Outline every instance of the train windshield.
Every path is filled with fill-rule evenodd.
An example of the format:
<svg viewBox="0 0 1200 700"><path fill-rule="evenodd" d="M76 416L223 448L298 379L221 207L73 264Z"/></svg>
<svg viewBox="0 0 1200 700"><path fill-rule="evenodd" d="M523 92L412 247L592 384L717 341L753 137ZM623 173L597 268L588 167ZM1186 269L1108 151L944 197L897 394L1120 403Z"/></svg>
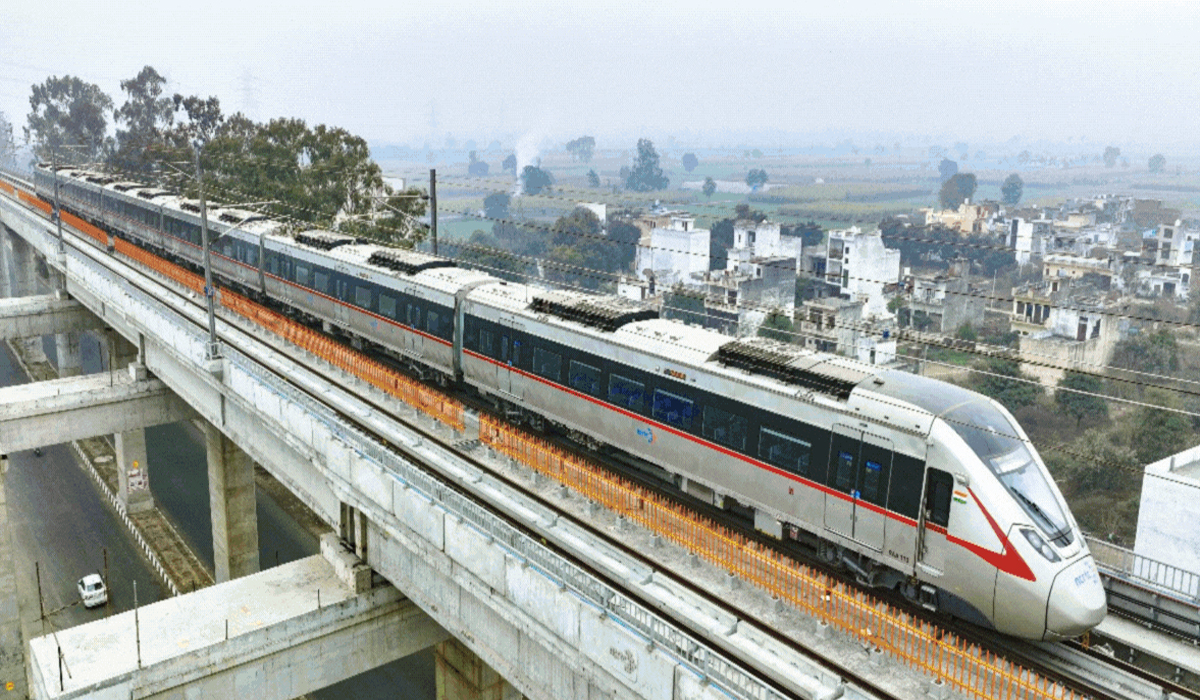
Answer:
<svg viewBox="0 0 1200 700"><path fill-rule="evenodd" d="M1047 479L1047 475L1027 443L1009 418L988 403L973 402L953 408L942 416L997 477L1030 517L1044 532L1047 538L1061 546L1069 544L1073 538L1067 519Z"/></svg>

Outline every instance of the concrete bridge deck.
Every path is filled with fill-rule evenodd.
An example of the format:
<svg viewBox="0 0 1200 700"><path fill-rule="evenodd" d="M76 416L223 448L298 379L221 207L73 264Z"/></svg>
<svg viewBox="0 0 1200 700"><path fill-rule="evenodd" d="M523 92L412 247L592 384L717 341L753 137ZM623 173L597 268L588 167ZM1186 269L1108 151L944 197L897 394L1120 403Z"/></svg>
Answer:
<svg viewBox="0 0 1200 700"><path fill-rule="evenodd" d="M384 585L356 594L325 556L317 555L156 604L31 640L32 698L96 698L101 699L223 697L286 700L347 678L445 640L449 634L393 587ZM59 649L63 663L60 676Z"/></svg>

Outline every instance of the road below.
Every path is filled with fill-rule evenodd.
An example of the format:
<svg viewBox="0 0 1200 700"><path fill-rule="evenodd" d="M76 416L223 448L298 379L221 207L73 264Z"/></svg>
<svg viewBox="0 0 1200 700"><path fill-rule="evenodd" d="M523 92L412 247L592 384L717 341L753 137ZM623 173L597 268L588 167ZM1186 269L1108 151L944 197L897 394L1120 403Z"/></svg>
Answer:
<svg viewBox="0 0 1200 700"><path fill-rule="evenodd" d="M43 626L38 620L39 612L36 571L40 571L43 602L51 623L56 630L77 625L133 608L133 584L136 580L139 604L160 600L164 594L159 580L126 527L100 494L95 485L75 461L75 456L66 444L44 448L40 457L29 451L11 454L6 486L9 514L22 614L27 635L43 635ZM104 572L104 553L107 552L110 605L89 610L80 605L75 582L86 573ZM26 384L26 379L6 345L0 345L0 385ZM49 624L44 627L44 634L52 631Z"/></svg>

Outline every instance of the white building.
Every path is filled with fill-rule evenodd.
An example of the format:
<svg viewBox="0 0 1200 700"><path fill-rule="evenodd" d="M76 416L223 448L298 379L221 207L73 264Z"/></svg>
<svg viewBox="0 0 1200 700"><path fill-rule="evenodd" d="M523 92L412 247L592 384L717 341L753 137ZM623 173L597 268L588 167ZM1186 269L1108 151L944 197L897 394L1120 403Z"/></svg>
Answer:
<svg viewBox="0 0 1200 700"><path fill-rule="evenodd" d="M800 273L800 262L802 258L802 241L799 237L782 235L780 224L769 222L755 223L743 220L735 223L734 230L734 246L728 250L727 270L746 272L742 267L755 258L794 258L797 262L796 273Z"/></svg>
<svg viewBox="0 0 1200 700"><path fill-rule="evenodd" d="M1200 572L1200 536L1195 525L1200 515L1200 447L1194 447L1145 466L1134 549L1135 554L1157 562L1164 562L1185 571ZM1144 571L1133 572L1152 579L1157 575L1168 576L1172 573L1147 564ZM1200 595L1200 591L1192 591L1192 595Z"/></svg>
<svg viewBox="0 0 1200 700"><path fill-rule="evenodd" d="M885 248L879 229L866 232L856 227L845 230L833 230L829 231L825 280L835 287L838 295L864 303L864 318L891 316L886 308L887 300L884 296L885 286L898 284L900 273L900 250Z"/></svg>
<svg viewBox="0 0 1200 700"><path fill-rule="evenodd" d="M657 225L640 238L636 252L635 270L640 280L647 281L653 276L657 290L667 289L679 282L688 285L700 285L700 279L709 269L710 230L695 228L695 219L685 214L672 213L666 226Z"/></svg>

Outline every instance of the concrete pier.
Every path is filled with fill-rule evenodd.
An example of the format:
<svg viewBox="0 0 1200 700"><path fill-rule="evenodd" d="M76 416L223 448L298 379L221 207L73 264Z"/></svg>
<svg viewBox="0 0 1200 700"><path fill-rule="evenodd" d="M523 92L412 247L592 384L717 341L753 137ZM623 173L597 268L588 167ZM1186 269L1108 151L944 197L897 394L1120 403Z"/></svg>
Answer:
<svg viewBox="0 0 1200 700"><path fill-rule="evenodd" d="M103 327L103 322L77 301L61 298L52 294L0 299L0 339L28 338Z"/></svg>
<svg viewBox="0 0 1200 700"><path fill-rule="evenodd" d="M13 261L13 275L11 279L11 296L15 298L35 296L39 294L37 255L36 250L21 238L12 238L14 256ZM27 336L21 340L28 346L28 356L33 358L44 359L44 351L42 347L40 334L36 336Z"/></svg>
<svg viewBox="0 0 1200 700"><path fill-rule="evenodd" d="M206 423L205 430L213 539L215 580L220 583L258 572L259 568L259 554L253 462L245 452L213 425Z"/></svg>
<svg viewBox="0 0 1200 700"><path fill-rule="evenodd" d="M524 696L507 682L472 651L456 639L452 638L435 646L435 675L437 700L522 700Z"/></svg>

